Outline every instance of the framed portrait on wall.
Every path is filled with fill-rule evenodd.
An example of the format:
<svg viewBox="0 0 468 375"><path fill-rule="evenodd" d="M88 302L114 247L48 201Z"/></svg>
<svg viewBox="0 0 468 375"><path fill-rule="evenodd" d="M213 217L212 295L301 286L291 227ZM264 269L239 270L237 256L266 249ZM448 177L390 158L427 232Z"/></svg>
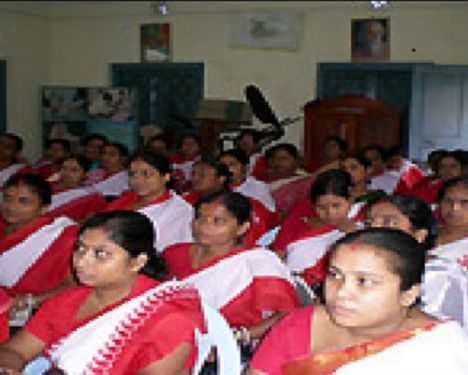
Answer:
<svg viewBox="0 0 468 375"><path fill-rule="evenodd" d="M390 58L390 20L387 18L372 18L368 19L353 19L351 23L351 56L352 61L361 62L388 61Z"/></svg>
<svg viewBox="0 0 468 375"><path fill-rule="evenodd" d="M156 24L144 24L140 26L141 62L145 63L154 62L169 62L171 58L170 53L171 53L170 38L170 23L158 23Z"/></svg>

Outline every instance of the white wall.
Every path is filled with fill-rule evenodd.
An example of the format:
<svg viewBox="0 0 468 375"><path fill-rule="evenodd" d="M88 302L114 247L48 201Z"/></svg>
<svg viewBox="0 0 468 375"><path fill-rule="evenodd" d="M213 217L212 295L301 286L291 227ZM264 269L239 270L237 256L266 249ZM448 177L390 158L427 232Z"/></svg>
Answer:
<svg viewBox="0 0 468 375"><path fill-rule="evenodd" d="M24 139L25 143L24 155L32 159L41 153L41 126L39 109L40 97L40 86L49 80L50 56L50 21L36 12L32 9L27 13L21 9L19 11L5 7L0 8L0 59L6 60L7 68L7 130L18 134Z"/></svg>
<svg viewBox="0 0 468 375"><path fill-rule="evenodd" d="M468 64L468 4L463 2L392 2L388 10L372 11L366 2L173 2L169 1L170 16L162 17L152 12L148 2L90 2L48 3L49 24L44 19L26 20L18 16L10 22L18 29L25 25L28 36L22 36L25 50L32 49L41 65L21 83L11 82L12 87L31 87L36 90L38 84L89 85L104 85L109 83L109 62L139 62L139 26L144 23L171 22L173 62L205 61L205 97L243 99L243 88L253 82L262 89L280 119L285 117L298 115L303 104L315 97L316 67L319 62L350 62L351 18L391 17L391 60L395 62L415 62L430 61L449 64ZM267 9L278 8L297 9L302 12L302 32L299 50L294 51L236 48L229 46L229 27L233 9ZM38 110L39 101L30 100L23 109L20 97L9 93L11 111L20 107L29 114L9 114L9 119L28 117L24 125L34 129L30 120ZM301 146L303 131L302 122L289 127L285 138ZM50 25L50 55L46 54L49 30ZM20 64L28 66L27 58L23 56ZM35 86L30 80L39 80Z"/></svg>

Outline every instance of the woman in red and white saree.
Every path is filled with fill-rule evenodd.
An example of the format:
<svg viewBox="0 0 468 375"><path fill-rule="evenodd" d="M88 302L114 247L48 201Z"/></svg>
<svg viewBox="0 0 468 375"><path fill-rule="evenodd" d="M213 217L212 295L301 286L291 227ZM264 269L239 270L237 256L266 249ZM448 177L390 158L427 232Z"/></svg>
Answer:
<svg viewBox="0 0 468 375"><path fill-rule="evenodd" d="M123 192L129 188L128 181L128 172L126 166L128 160L129 154L127 147L121 143L117 142L106 143L103 149L102 160L102 167L96 169L89 172L87 177L86 184L92 186L104 196L107 198L114 198L119 196Z"/></svg>
<svg viewBox="0 0 468 375"><path fill-rule="evenodd" d="M73 221L64 217L52 218L44 214L51 199L51 192L48 184L40 175L30 174L20 174L9 179L4 188L0 222L0 287L6 290L8 294L16 298L16 307L22 307L22 301L28 294L32 294L36 302L40 303L53 292L70 283L71 279L70 262L77 231L77 227Z"/></svg>
<svg viewBox="0 0 468 375"><path fill-rule="evenodd" d="M48 215L52 217L66 216L73 220L78 221L84 220L89 216L104 209L107 203L104 197L98 190L91 186L84 185L85 179L91 165L89 160L81 155L72 155L65 159L58 175L58 181L52 183L53 194L51 203L48 209Z"/></svg>
<svg viewBox="0 0 468 375"><path fill-rule="evenodd" d="M271 228L277 224L277 220L276 207L268 185L261 181L251 176L247 176L247 170L249 158L245 152L239 149L232 149L223 152L219 157L219 160L226 165L231 173L231 190L238 192L249 198L258 201L270 214L270 218L268 221L268 227Z"/></svg>
<svg viewBox="0 0 468 375"><path fill-rule="evenodd" d="M318 175L310 192L311 201L314 209L314 215L305 218L301 227L295 229L296 236L292 236L284 249L274 248L280 255L286 258L286 263L291 271L302 276L308 284L314 284L323 280L325 276L325 268L328 249L331 244L347 232L356 229L363 217L365 209L365 203L352 203L350 192L352 181L350 174L340 169L332 169ZM282 228L279 234L283 233L287 229Z"/></svg>
<svg viewBox="0 0 468 375"><path fill-rule="evenodd" d="M226 164L216 159L208 158L203 158L194 164L192 182L192 189L184 194L182 198L192 205L195 205L200 198L217 192L231 190L231 182L232 174ZM257 240L265 233L276 220L276 215L267 209L261 202L256 199L251 197L247 197L252 207L250 225L249 229L243 238L243 246L254 246Z"/></svg>
<svg viewBox="0 0 468 375"><path fill-rule="evenodd" d="M241 238L249 228L250 206L248 200L239 193L231 192L221 192L202 198L196 205L196 216L193 222L193 233L196 243L176 245L165 250L163 254L169 269L169 276L194 284L204 299L223 314L232 327L246 329L250 338L258 339L285 313L298 306L298 298L289 271L275 254L263 248L245 248L240 245Z"/></svg>
<svg viewBox="0 0 468 375"><path fill-rule="evenodd" d="M152 374L187 374L195 360L195 330L205 331L204 320L198 293L193 287L175 282L161 283L154 279L163 276L163 265L153 248L154 234L150 220L140 213L129 211L116 211L96 215L86 221L80 229L79 237L73 258L73 262L77 277L82 285L68 290L48 300L18 334L0 348L0 367L20 371L27 362L41 353L50 360L51 366L68 374L107 374L111 375Z"/></svg>
<svg viewBox="0 0 468 375"><path fill-rule="evenodd" d="M23 142L21 138L15 134L9 133L0 134L0 189L7 180L15 174L26 173L30 173L34 170L29 166L18 159L23 146Z"/></svg>
<svg viewBox="0 0 468 375"><path fill-rule="evenodd" d="M249 375L271 375L384 374L414 374L443 373L461 375L468 372L468 338L457 322L439 321L423 313L414 306L418 296L425 263L424 248L412 236L399 230L391 229L372 228L350 233L335 243L332 249L325 285L325 303L297 310L286 317L272 329L262 342L250 364Z"/></svg>
<svg viewBox="0 0 468 375"><path fill-rule="evenodd" d="M451 179L444 183L440 193L440 199L439 203L440 213L443 222L436 240L436 245L429 254L442 258L450 259L457 262L468 270L468 177L463 176Z"/></svg>
<svg viewBox="0 0 468 375"><path fill-rule="evenodd" d="M278 212L281 219L285 217L294 206L299 202L307 198L313 180L313 176L309 174L299 167L299 153L297 149L293 144L287 143L281 143L272 147L267 151L268 155L269 163L271 167L271 174L264 182L268 184Z"/></svg>
<svg viewBox="0 0 468 375"><path fill-rule="evenodd" d="M155 248L161 252L168 246L176 243L192 241L191 224L193 216L193 207L166 186L170 179L170 163L168 158L164 155L147 151L133 157L130 162L129 171L129 182L131 190L126 191L118 198L109 203L105 210L109 211L125 209L138 211L146 215L153 223L155 234Z"/></svg>

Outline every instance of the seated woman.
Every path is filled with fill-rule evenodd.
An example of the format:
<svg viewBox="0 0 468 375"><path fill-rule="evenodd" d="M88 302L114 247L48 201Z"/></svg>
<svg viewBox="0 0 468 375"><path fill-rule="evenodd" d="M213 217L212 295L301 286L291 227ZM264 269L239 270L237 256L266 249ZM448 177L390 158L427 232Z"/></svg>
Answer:
<svg viewBox="0 0 468 375"><path fill-rule="evenodd" d="M465 166L463 161L458 154L452 151L453 152L447 152L441 155L434 168L435 169L435 173L424 178L415 185L409 194L410 195L423 199L427 203L431 205L436 204L437 202L439 192L445 181L462 175Z"/></svg>
<svg viewBox="0 0 468 375"><path fill-rule="evenodd" d="M103 149L102 160L102 167L89 172L86 184L91 185L109 200L120 195L123 191L128 190L128 178L127 163L129 155L127 147L121 143L117 142L110 142L105 145Z"/></svg>
<svg viewBox="0 0 468 375"><path fill-rule="evenodd" d="M329 135L324 140L323 149L323 153L321 163L316 165L309 164L307 170L316 175L330 169L335 169L340 167L340 160L348 148L347 142L339 136L333 135Z"/></svg>
<svg viewBox="0 0 468 375"><path fill-rule="evenodd" d="M362 219L364 211L364 203L353 204L349 193L352 182L348 172L338 169L332 169L318 175L310 191L311 215L300 216L301 220L290 221L286 219L282 225L274 242L271 247L282 257L287 259L287 264L293 272L300 273L310 285L323 279L327 248L334 241L345 233L355 229L358 221Z"/></svg>
<svg viewBox="0 0 468 375"><path fill-rule="evenodd" d="M427 313L441 319L448 317L457 320L468 332L468 271L454 260L435 256L426 260L422 287L420 308ZM370 205L367 211L366 225L372 227L385 227L399 229L406 232L423 244L426 250L433 248L437 232L436 220L429 206L423 201L416 197L392 195Z"/></svg>
<svg viewBox="0 0 468 375"><path fill-rule="evenodd" d="M232 175L227 165L219 160L205 157L195 163L193 167L192 190L185 193L182 197L188 202L193 205L202 197L218 192L231 190L231 183ZM250 222L250 227L244 238L244 245L249 246L253 246L256 242L270 227L276 220L276 215L274 215L259 201L251 197L247 197L252 207L252 216Z"/></svg>
<svg viewBox="0 0 468 375"><path fill-rule="evenodd" d="M269 185L276 207L281 219L285 217L293 206L302 200L306 199L312 183L312 177L300 167L300 163L299 152L296 146L290 143L283 143L272 146L268 151L268 158L271 169L271 175L264 181Z"/></svg>
<svg viewBox="0 0 468 375"><path fill-rule="evenodd" d="M231 174L231 189L256 200L263 204L270 212L274 213L276 209L274 201L268 186L263 182L256 179L255 177L247 176L247 169L249 161L248 155L240 149L233 149L222 152L218 158L222 163L226 164Z"/></svg>
<svg viewBox="0 0 468 375"><path fill-rule="evenodd" d="M81 155L71 155L65 159L60 170L57 181L51 183L53 191L52 201L48 210L48 215L53 217L66 216L76 221L80 221L85 219L89 216L104 209L107 203L103 195L93 187L85 185L87 174L91 165L89 160Z"/></svg>
<svg viewBox="0 0 468 375"><path fill-rule="evenodd" d="M53 368L67 374L104 373L113 375L146 374L187 374L194 361L194 329L204 330L204 323L198 294L194 288L173 283L161 283L156 281L164 276L164 264L153 249L154 234L151 222L144 215L130 211L116 211L108 213L100 213L87 220L81 227L73 256L73 264L76 275L81 285L70 289L48 300L28 322L21 331L0 348L0 367L19 373L29 361L43 352Z"/></svg>
<svg viewBox="0 0 468 375"><path fill-rule="evenodd" d="M65 217L53 218L45 214L51 201L51 192L49 184L41 177L35 174L19 174L12 177L6 182L3 192L3 202L1 206L0 231L0 288L5 289L8 294L16 299L14 307L18 311L27 308L27 302L35 306L51 295L72 283L70 264L74 243L76 239L77 227L71 220Z"/></svg>
<svg viewBox="0 0 468 375"><path fill-rule="evenodd" d="M165 155L149 152L144 152L135 156L130 160L129 173L129 180L130 190L125 191L120 197L109 203L105 210L110 211L123 209L130 210L136 210L146 215L153 223L156 236L155 241L155 246L158 251L162 251L168 246L177 243L191 241L191 223L193 216L193 208L179 196L167 188L170 177L171 169L169 160Z"/></svg>
<svg viewBox="0 0 468 375"><path fill-rule="evenodd" d="M468 177L464 176L460 176L449 180L445 182L439 194L439 205L441 218L443 222L436 240L436 247L430 251L431 254L439 257L451 259L456 261L468 269Z"/></svg>
<svg viewBox="0 0 468 375"><path fill-rule="evenodd" d="M370 161L361 153L346 154L341 160L341 167L350 174L352 181L352 185L350 188L350 193L351 197L355 203L363 202L367 203L375 201L385 195L384 190L372 190L369 186L369 176L371 165Z"/></svg>
<svg viewBox="0 0 468 375"><path fill-rule="evenodd" d="M264 180L267 176L267 168L266 164L265 157L262 151L259 147L259 143L260 139L258 131L254 129L242 129L239 134L235 140L235 147L245 152L249 159L247 170L247 174L259 180Z"/></svg>
<svg viewBox="0 0 468 375"><path fill-rule="evenodd" d="M242 246L242 238L248 230L251 207L248 200L237 192L220 192L203 197L197 202L195 218L192 225L195 242L175 245L166 249L163 254L168 266L169 276L195 284L204 299L223 314L231 326L242 330L245 341L260 338L286 312L298 306L298 298L288 270L275 254L263 248Z"/></svg>
<svg viewBox="0 0 468 375"><path fill-rule="evenodd" d="M170 156L170 158L172 165L174 179L177 180L177 184L181 192L188 191L191 187L192 168L195 162L201 159L201 140L196 134L185 134L179 142L178 152Z"/></svg>
<svg viewBox="0 0 468 375"><path fill-rule="evenodd" d="M262 342L250 365L249 375L329 374L421 374L431 373L460 375L468 372L468 338L457 322L449 321L439 321L420 311L415 305L419 293L424 267L425 256L424 247L408 234L398 230L385 228L371 228L349 233L334 244L330 251L330 261L325 282L325 303L297 310L286 317L272 329Z"/></svg>
<svg viewBox="0 0 468 375"><path fill-rule="evenodd" d="M63 162L71 153L71 143L68 139L60 138L54 138L46 141L46 148L44 157L33 166L39 174L44 178L47 179L54 174L59 172Z"/></svg>
<svg viewBox="0 0 468 375"><path fill-rule="evenodd" d="M18 135L10 133L0 134L0 189L8 179L15 174L24 173L29 173L33 171L31 167L22 162L19 161L20 154L23 147L23 140Z"/></svg>

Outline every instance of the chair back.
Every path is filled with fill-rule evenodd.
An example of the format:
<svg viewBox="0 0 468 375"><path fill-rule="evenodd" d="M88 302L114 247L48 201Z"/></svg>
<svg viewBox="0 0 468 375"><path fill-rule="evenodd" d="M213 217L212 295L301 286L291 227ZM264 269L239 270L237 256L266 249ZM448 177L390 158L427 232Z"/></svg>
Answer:
<svg viewBox="0 0 468 375"><path fill-rule="evenodd" d="M217 360L217 375L241 375L241 357L238 345L230 327L223 316L214 308L208 305L206 302L202 301L202 306L206 323L207 333L202 333L197 330L195 334L198 350L198 356L193 370L191 375L196 375L200 374L205 362L213 348L216 348Z"/></svg>

